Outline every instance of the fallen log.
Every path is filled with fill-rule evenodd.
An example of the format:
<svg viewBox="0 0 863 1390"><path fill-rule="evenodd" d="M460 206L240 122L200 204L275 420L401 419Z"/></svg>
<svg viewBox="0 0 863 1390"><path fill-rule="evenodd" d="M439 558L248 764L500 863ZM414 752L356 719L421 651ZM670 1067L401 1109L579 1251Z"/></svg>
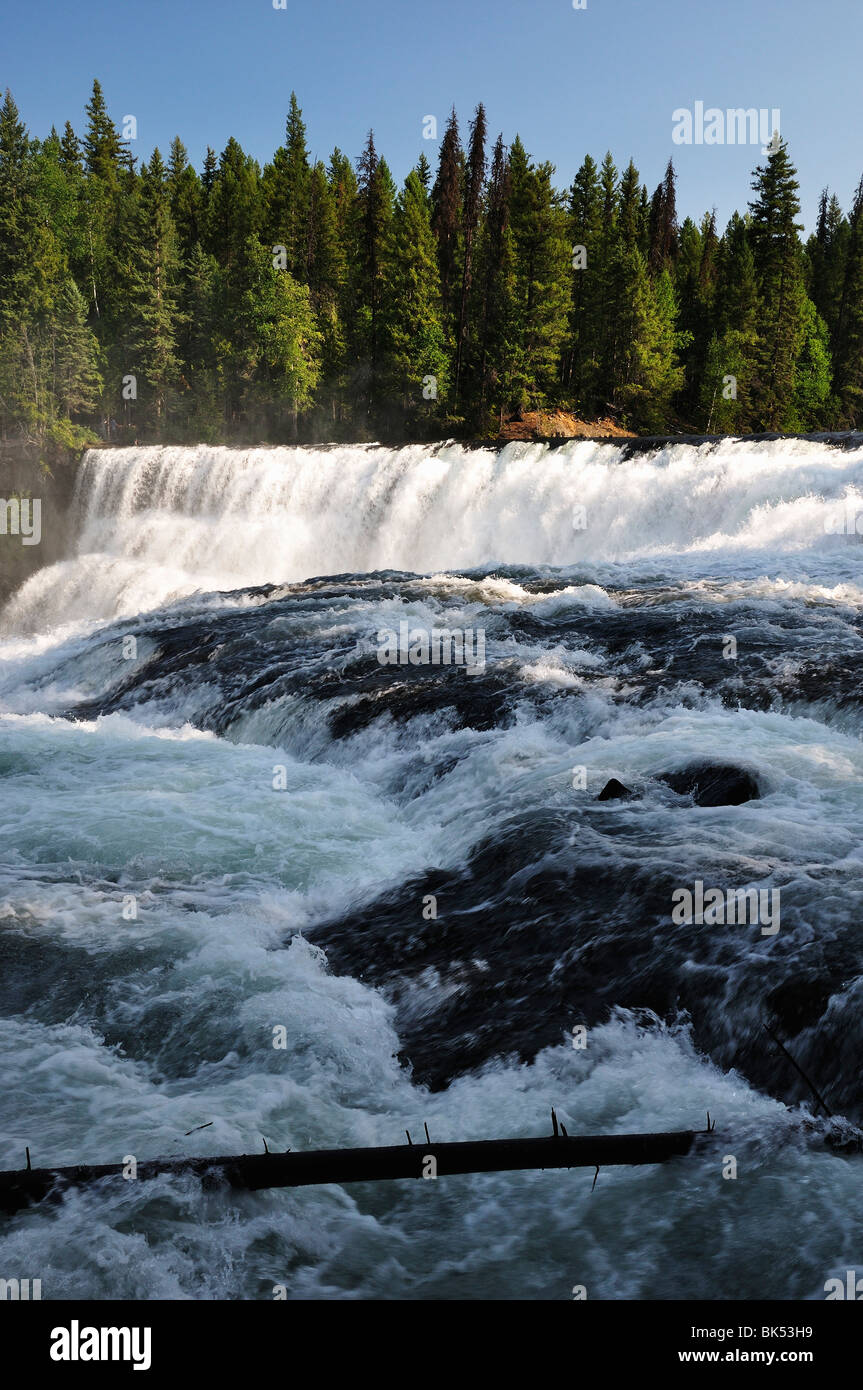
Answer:
<svg viewBox="0 0 863 1390"><path fill-rule="evenodd" d="M548 1137L416 1144L369 1148L208 1157L193 1157L142 1161L135 1164L135 1181L151 1180L164 1174L194 1173L208 1189L223 1183L237 1189L253 1191L269 1188L452 1176L457 1174L566 1168L653 1164L690 1152L697 1134L712 1131L689 1131L599 1136L570 1136L558 1130L558 1122L553 1112L554 1135ZM13 1213L46 1199L60 1199L68 1189L100 1182L115 1185L132 1180L129 1163L0 1171L0 1212Z"/></svg>

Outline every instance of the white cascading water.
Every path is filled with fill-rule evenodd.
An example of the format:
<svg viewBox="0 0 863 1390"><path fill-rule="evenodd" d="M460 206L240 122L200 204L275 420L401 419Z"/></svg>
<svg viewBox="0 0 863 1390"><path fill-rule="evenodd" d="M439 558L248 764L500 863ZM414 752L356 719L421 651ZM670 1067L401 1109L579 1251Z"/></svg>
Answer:
<svg viewBox="0 0 863 1390"><path fill-rule="evenodd" d="M445 1182L206 1195L192 1178L128 1184L122 1193L78 1192L60 1208L23 1213L0 1230L0 1272L40 1275L44 1298L260 1298L284 1283L291 1297L568 1299L577 1283L593 1298L822 1298L825 1281L853 1267L863 1208L858 1167L829 1153L781 1100L798 1079L763 1037L764 1000L774 997L828 1094L855 1100L863 1010L863 741L856 685L862 608L863 450L783 440L670 446L627 458L624 448L582 441L549 447L144 448L90 451L81 462L65 560L36 572L0 613L0 1037L4 1066L0 1168L19 1167L27 1143L40 1163L114 1162L126 1155L220 1154L399 1142L406 1127L447 1140L547 1133L552 1104L572 1134L684 1129L717 1118L720 1148L666 1167L602 1171L595 1194L585 1173L478 1175ZM645 891L670 875L683 885L715 875L782 884L783 930L774 938L646 924ZM455 688L425 671L414 686L375 664L374 634L403 620L487 628L488 674ZM656 771L702 756L740 760L759 775L763 798L738 806L686 807L656 783ZM311 937L336 923L360 954L379 917L403 928L404 976L379 987L364 969L336 971ZM432 1092L398 1058L408 1034L418 1049L451 1017L471 1043L482 1033L484 1057ZM560 972L580 989L613 933L618 954L597 986L609 1008L580 1052L569 1034L578 1019ZM442 927L462 893L468 910L431 964L407 969L422 932L422 876L437 875ZM697 1047L676 1002L683 987L704 993L707 1046ZM663 1025L641 1026L641 993L662 969ZM326 575L358 576L328 586L252 596L239 590ZM552 941L547 987L518 1012L536 957ZM633 802L598 804L595 792L612 775L640 790ZM552 882L535 921L517 919L533 881ZM547 1027L531 1059L519 1062L514 1030ZM713 1201L725 1152L736 1155L742 1176ZM432 577L375 584L362 576L386 569ZM740 638L736 661L721 656L726 633ZM479 849L487 874L468 896ZM574 789L574 767L586 769L589 795ZM462 1033L440 1034L458 1057Z"/></svg>
<svg viewBox="0 0 863 1390"><path fill-rule="evenodd" d="M62 621L130 615L192 593L297 581L311 576L393 569L422 573L502 564L540 566L663 566L696 576L706 565L755 574L762 556L784 554L789 576L802 571L795 554L834 546L863 508L863 449L843 451L796 439L767 442L728 441L718 446L677 445L624 460L622 448L582 441L555 448L514 443L501 451L446 446L231 449L211 446L93 450L83 458L77 484L74 542L67 562L37 573L6 610L6 624L34 630Z"/></svg>

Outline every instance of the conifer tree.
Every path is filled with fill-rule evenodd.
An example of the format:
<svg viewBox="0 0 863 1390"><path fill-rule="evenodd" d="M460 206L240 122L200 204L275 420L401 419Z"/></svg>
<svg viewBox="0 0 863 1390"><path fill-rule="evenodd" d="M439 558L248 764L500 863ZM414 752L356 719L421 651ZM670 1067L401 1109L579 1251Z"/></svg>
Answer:
<svg viewBox="0 0 863 1390"><path fill-rule="evenodd" d="M667 427L673 397L679 392L683 382L683 372L677 357L679 343L676 328L676 306L673 283L669 270L665 269L653 280L649 275L646 261L639 248L631 250L634 283L632 339L626 378L621 387L621 398L626 408L628 421L641 431L652 433Z"/></svg>
<svg viewBox="0 0 863 1390"><path fill-rule="evenodd" d="M203 233L203 219L204 195L200 179L189 161L186 149L179 137L175 137L172 141L168 165L167 182L171 214L176 231L178 256L181 262L185 262Z"/></svg>
<svg viewBox="0 0 863 1390"><path fill-rule="evenodd" d="M56 298L56 312L52 320L51 360L52 378L57 416L68 418L90 412L94 409L99 398L103 384L98 365L98 344L87 322L87 306L74 281L68 277L63 281Z"/></svg>
<svg viewBox="0 0 863 1390"><path fill-rule="evenodd" d="M326 345L324 351L329 413L334 422L340 423L348 416L351 406L349 380L361 336L360 322L362 317L362 283L359 220L357 212L357 180L351 160L336 146L329 161L327 179L332 199L340 274L336 292L336 305L341 346L334 358L329 349L330 340L324 332Z"/></svg>
<svg viewBox="0 0 863 1390"><path fill-rule="evenodd" d="M600 169L600 230L598 245L595 308L595 321L597 325L597 337L595 349L597 366L592 383L593 395L585 402L590 416L602 411L610 404L614 392L617 373L616 277L619 240L617 221L618 205L618 173L611 154L607 152Z"/></svg>
<svg viewBox="0 0 863 1390"><path fill-rule="evenodd" d="M456 330L458 270L460 247L462 194L461 189L463 157L459 135L457 115L453 108L441 144L437 175L432 191L432 226L437 239L441 289L445 327L454 337Z"/></svg>
<svg viewBox="0 0 863 1390"><path fill-rule="evenodd" d="M798 217L799 211L798 186L785 141L780 140L768 155L766 164L755 169L752 186L756 196L750 203L751 221L750 238L762 310L756 358L756 375L752 387L753 411L759 427L768 430L785 428L790 413L794 388L794 367L804 336L804 288Z"/></svg>
<svg viewBox="0 0 863 1390"><path fill-rule="evenodd" d="M44 277L38 274L30 241L36 230L32 201L33 182L27 133L11 93L7 88L0 116L0 312L7 325L23 320L46 305L47 290Z"/></svg>
<svg viewBox="0 0 863 1390"><path fill-rule="evenodd" d="M69 444L122 409L120 381L134 373L140 390L127 418L140 438L283 438L306 432L423 429L459 426L486 433L511 410L557 402L592 418L611 410L634 428L787 429L863 426L863 184L848 217L825 188L814 232L801 247L796 175L782 141L755 172L749 215L734 216L720 239L712 212L677 223L675 176L671 160L651 199L632 161L619 174L609 153L599 170L587 156L563 202L550 165L532 162L518 137L509 151L499 136L486 182L485 112L477 106L464 156L454 110L445 128L435 179L423 154L399 193L371 136L356 166L336 148L327 168L309 157L302 111L292 93L283 143L263 172L232 137L219 159L209 147L200 178L176 136L166 170L157 151L140 166L116 131L98 81L93 83L80 141L71 122L31 140L10 95L0 107L0 430Z"/></svg>
<svg viewBox="0 0 863 1390"><path fill-rule="evenodd" d="M123 148L115 126L108 113L100 83L94 79L91 98L86 107L88 122L82 144L85 175L82 197L83 232L86 249L86 293L91 319L100 320L107 315L107 322L99 324L97 331L105 348L112 335L112 322L120 323L124 291L122 268L125 258L124 241L134 199L134 173L122 159Z"/></svg>
<svg viewBox="0 0 863 1390"><path fill-rule="evenodd" d="M588 154L577 172L570 191L568 227L572 265L570 298L569 339L562 360L562 382L580 408L589 411L596 394L599 364L598 349L600 337L599 308L601 291L600 274L600 254L602 223L602 201L597 166Z"/></svg>
<svg viewBox="0 0 863 1390"><path fill-rule="evenodd" d="M5 434L11 416L30 437L74 441L72 435L63 431L60 417L92 408L98 383L96 344L84 321L81 296L69 274L65 249L75 246L77 181L67 184L63 161L63 146L55 131L43 143L31 142L8 90L0 114L0 410Z"/></svg>
<svg viewBox="0 0 863 1390"><path fill-rule="evenodd" d="M345 363L346 335L341 309L346 277L345 250L339 232L336 201L325 167L317 160L310 170L308 193L308 218L306 234L305 280L310 290L312 307L321 337L320 352L322 385L330 395L331 410Z"/></svg>
<svg viewBox="0 0 863 1390"><path fill-rule="evenodd" d="M88 174L110 184L115 183L119 171L122 146L116 127L109 116L101 86L98 80L94 80L91 98L86 107L88 123L83 142L85 163Z"/></svg>
<svg viewBox="0 0 863 1390"><path fill-rule="evenodd" d="M828 325L832 342L835 347L842 295L848 242L849 226L835 195L828 196L829 190L825 188L821 195L816 230L807 243L808 273L807 288L818 312Z"/></svg>
<svg viewBox="0 0 863 1390"><path fill-rule="evenodd" d="M244 153L238 142L231 136L219 160L218 170L211 189L205 212L203 245L223 267L241 266L250 238L256 236L260 228L261 216L259 171L256 162Z"/></svg>
<svg viewBox="0 0 863 1390"><path fill-rule="evenodd" d="M176 386L179 366L176 352L177 308L176 295L177 247L170 207L167 172L157 147L141 172L136 241L129 259L130 302L129 353L138 378L138 388L151 402L155 429L161 432L169 394Z"/></svg>
<svg viewBox="0 0 863 1390"><path fill-rule="evenodd" d="M836 370L834 388L837 401L837 423L840 428L860 428L863 424L863 178L860 178L849 219L849 227L841 299L838 314L836 336Z"/></svg>
<svg viewBox="0 0 863 1390"><path fill-rule="evenodd" d="M664 178L655 191L651 202L649 220L649 244L648 261L650 273L655 276L668 267L677 250L678 229L677 225L675 175L673 162L669 159Z"/></svg>
<svg viewBox="0 0 863 1390"><path fill-rule="evenodd" d="M465 172L462 217L463 252L462 257L462 279L456 340L454 395L456 410L458 406L460 380L468 330L468 305L473 269L473 249L479 221L482 194L486 175L485 145L487 128L484 106L480 103L477 107L470 129L470 144Z"/></svg>
<svg viewBox="0 0 863 1390"><path fill-rule="evenodd" d="M515 257L515 287L518 322L512 381L514 407L523 409L529 404L543 405L554 394L557 362L568 328L570 255L568 243L566 212L552 185L553 167L546 162L534 167L517 135L510 152L510 219Z"/></svg>
<svg viewBox="0 0 863 1390"><path fill-rule="evenodd" d="M373 131L369 131L366 146L357 163L357 194L356 203L360 280L362 295L363 318L360 324L359 354L366 362L366 393L367 411L377 405L379 386L378 374L380 349L379 321L384 272L384 247L392 212L392 180L386 165L378 157L374 142Z"/></svg>
<svg viewBox="0 0 863 1390"><path fill-rule="evenodd" d="M287 268L295 279L307 284L308 231L311 172L306 141L306 129L296 95L292 91L286 125L285 145L276 151L273 162L264 172L262 189L265 207L266 238L274 244L285 245L287 254Z"/></svg>
<svg viewBox="0 0 863 1390"><path fill-rule="evenodd" d="M700 400L700 423L709 433L751 428L754 412L751 393L755 381L761 307L754 261L745 219L735 212L717 250L716 284L710 325L711 335L705 351L703 369L698 387Z"/></svg>
<svg viewBox="0 0 863 1390"><path fill-rule="evenodd" d="M645 259L641 251L641 231L639 219L640 196L638 172L631 159L619 183L614 235L605 266L605 287L606 353L603 363L602 381L606 402L614 408L621 408L626 384L636 385L637 336L640 322L646 325L650 317L648 288L644 283L647 272ZM636 398L631 392L627 399L631 401Z"/></svg>
<svg viewBox="0 0 863 1390"><path fill-rule="evenodd" d="M650 242L650 203L646 185L642 183L640 192L638 214L638 247L646 262L648 261Z"/></svg>
<svg viewBox="0 0 863 1390"><path fill-rule="evenodd" d="M713 333L713 319L718 247L714 215L706 213L699 226L688 216L679 229L676 240L676 258L671 264L678 305L678 329L684 380L680 401L681 407L691 418L699 414L706 363L707 348Z"/></svg>
<svg viewBox="0 0 863 1390"><path fill-rule="evenodd" d="M508 155L500 134L495 144L477 246L476 269L473 279L473 317L478 327L471 345L471 374L474 418L483 429L491 412L496 412L501 426L509 394L509 376L513 360L517 327L515 257L510 219L511 181Z"/></svg>
<svg viewBox="0 0 863 1390"><path fill-rule="evenodd" d="M428 200L417 172L412 170L397 198L386 247L386 268L381 311L384 372L389 394L399 399L403 409L415 414L424 400L441 401L446 393L447 354L445 336L441 320L442 307L436 241L432 230Z"/></svg>
<svg viewBox="0 0 863 1390"><path fill-rule="evenodd" d="M640 236L640 192L638 171L631 159L620 180L618 199L618 230L621 246L624 251L631 251L639 246Z"/></svg>
<svg viewBox="0 0 863 1390"><path fill-rule="evenodd" d="M206 152L201 178L202 187L207 198L209 197L215 182L218 171L218 159L215 152L212 147L208 146Z"/></svg>
<svg viewBox="0 0 863 1390"><path fill-rule="evenodd" d="M64 132L61 142L61 163L65 171L70 174L80 168L81 154L81 147L70 121L65 122Z"/></svg>
<svg viewBox="0 0 863 1390"><path fill-rule="evenodd" d="M182 364L177 412L182 418L191 438L215 443L221 435L223 424L220 400L220 370L228 344L220 334L219 312L219 268L214 257L203 250L200 242L196 242L188 254L178 287L177 344Z"/></svg>

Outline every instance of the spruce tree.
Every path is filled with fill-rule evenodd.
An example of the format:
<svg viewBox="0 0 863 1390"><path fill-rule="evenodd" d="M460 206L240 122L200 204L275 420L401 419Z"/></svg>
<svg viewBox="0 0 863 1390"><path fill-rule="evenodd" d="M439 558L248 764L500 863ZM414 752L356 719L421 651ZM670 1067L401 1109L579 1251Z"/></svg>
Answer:
<svg viewBox="0 0 863 1390"><path fill-rule="evenodd" d="M649 221L649 244L648 261L650 273L655 276L668 268L677 250L678 228L677 224L675 174L673 162L669 159L664 178L655 191L651 203Z"/></svg>
<svg viewBox="0 0 863 1390"><path fill-rule="evenodd" d="M841 298L838 315L836 337L836 369L834 387L836 397L837 423L840 428L863 428L863 178L860 179L849 218L849 229Z"/></svg>
<svg viewBox="0 0 863 1390"><path fill-rule="evenodd" d="M223 431L220 385L220 369L225 359L227 345L221 335L219 311L220 277L217 261L196 242L189 252L178 288L177 343L182 365L177 410L191 439L217 443Z"/></svg>
<svg viewBox="0 0 863 1390"><path fill-rule="evenodd" d="M157 147L141 172L136 244L129 266L131 319L128 332L130 356L139 381L139 390L145 404L149 401L155 430L161 431L170 394L176 388L179 365L176 352L177 310L177 253L175 233L170 207L167 172Z"/></svg>
<svg viewBox="0 0 863 1390"><path fill-rule="evenodd" d="M807 243L808 274L807 287L817 311L827 323L834 346L838 327L848 242L849 224L842 214L841 208L835 195L829 196L829 190L825 188L821 195L816 230Z"/></svg>
<svg viewBox="0 0 863 1390"><path fill-rule="evenodd" d="M310 172L308 198L308 219L306 236L305 280L310 289L312 306L321 336L321 375L323 387L330 396L329 408L333 409L341 374L345 365L346 333L341 311L346 277L345 251L339 232L336 201L324 164L317 160Z"/></svg>
<svg viewBox="0 0 863 1390"><path fill-rule="evenodd" d="M589 412L596 395L599 360L598 349L601 332L599 313L601 288L599 271L602 222L602 201L597 166L588 154L577 172L570 191L568 231L572 259L569 339L562 360L562 382L580 409Z"/></svg>
<svg viewBox="0 0 863 1390"><path fill-rule="evenodd" d="M87 324L87 306L73 279L67 277L60 288L56 300L56 310L52 323L51 359L57 414L66 418L91 412L97 403L103 384L98 365L98 345L94 335Z"/></svg>
<svg viewBox="0 0 863 1390"><path fill-rule="evenodd" d="M203 221L203 246L225 267L242 265L249 238L257 235L261 221L260 177L258 167L252 157L246 155L237 141L231 136L220 158L217 173L210 192Z"/></svg>
<svg viewBox="0 0 863 1390"><path fill-rule="evenodd" d="M698 387L700 426L710 432L750 429L755 418L751 387L756 378L756 365L762 309L746 219L734 213L717 249L716 282L710 324L703 329L711 334L704 350L704 363Z"/></svg>
<svg viewBox="0 0 863 1390"><path fill-rule="evenodd" d="M94 80L91 98L86 107L88 123L83 142L84 156L87 172L92 176L110 184L115 183L119 172L122 149L122 144L115 126L109 116L101 86L98 80Z"/></svg>
<svg viewBox="0 0 863 1390"><path fill-rule="evenodd" d="M109 349L114 326L121 322L124 295L123 268L126 258L125 244L135 196L135 174L122 159L123 148L115 126L108 114L100 83L94 80L91 98L86 108L88 122L82 144L85 175L82 198L82 213L87 262L85 291L91 318L100 322L97 329L103 348Z"/></svg>
<svg viewBox="0 0 863 1390"><path fill-rule="evenodd" d="M462 279L457 328L454 391L454 408L458 409L460 381L468 331L468 305L473 269L473 249L479 220L482 194L486 175L485 145L487 128L484 106L480 103L477 107L470 129L470 144L465 172L462 217L463 252L462 257Z"/></svg>
<svg viewBox="0 0 863 1390"><path fill-rule="evenodd" d="M618 229L621 246L627 252L639 247L640 235L640 192L638 171L631 158L620 180L618 199Z"/></svg>
<svg viewBox="0 0 863 1390"><path fill-rule="evenodd" d="M33 186L33 173L27 134L11 92L7 89L0 113L0 315L7 324L21 321L45 305L46 287L34 273L31 238L34 233L34 208L31 201Z"/></svg>
<svg viewBox="0 0 863 1390"><path fill-rule="evenodd" d="M168 164L167 183L172 218L176 229L179 260L184 263L190 255L195 244L202 238L203 226L204 192L198 175L189 162L186 149L179 137L175 137L172 142Z"/></svg>
<svg viewBox="0 0 863 1390"><path fill-rule="evenodd" d="M646 261L639 247L631 250L633 294L632 338L628 358L628 369L620 390L620 397L626 409L628 422L642 432L657 432L668 428L672 400L682 386L683 372L678 363L678 337L676 329L676 302L671 274L666 268L655 278L650 278Z"/></svg>
<svg viewBox="0 0 863 1390"><path fill-rule="evenodd" d="M627 384L635 385L641 375L635 364L640 321L647 324L650 314L648 305L650 297L645 281L647 272L645 259L640 249L641 241L639 216L640 196L638 172L631 159L619 183L614 239L606 262L605 313L607 338L602 380L607 403L618 408L622 405Z"/></svg>
<svg viewBox="0 0 863 1390"><path fill-rule="evenodd" d="M357 194L356 203L360 280L363 316L359 326L359 354L366 364L365 394L367 411L373 410L378 403L379 381L378 377L380 349L379 322L384 273L384 246L392 213L392 181L385 164L377 155L373 133L369 131L366 146L357 163Z"/></svg>
<svg viewBox="0 0 863 1390"><path fill-rule="evenodd" d="M311 171L306 140L306 130L296 95L292 91L286 125L285 145L275 152L273 162L264 172L262 187L265 210L265 235L268 242L286 246L287 268L295 279L307 284L308 230Z"/></svg>
<svg viewBox="0 0 863 1390"><path fill-rule="evenodd" d="M66 120L63 136L61 142L61 164L67 173L79 171L81 159L81 145L70 122Z"/></svg>
<svg viewBox="0 0 863 1390"><path fill-rule="evenodd" d="M384 375L390 397L398 399L403 410L416 415L421 407L428 413L445 397L447 365L446 340L442 324L442 307L436 241L432 230L428 201L418 173L412 170L397 198L385 251L386 261L381 310Z"/></svg>
<svg viewBox="0 0 863 1390"><path fill-rule="evenodd" d="M357 180L351 160L336 146L327 167L327 179L333 203L338 261L341 268L336 300L341 347L332 360L326 333L325 356L330 415L335 424L341 424L349 414L351 406L349 382L361 337L362 291L359 221L357 210Z"/></svg>
<svg viewBox="0 0 863 1390"><path fill-rule="evenodd" d="M509 397L509 380L514 357L517 328L515 257L510 219L511 182L509 160L501 134L495 144L480 226L473 283L473 317L477 327L471 346L471 373L473 417L484 431L492 411L501 426Z"/></svg>
<svg viewBox="0 0 863 1390"><path fill-rule="evenodd" d="M457 115L453 108L441 143L437 175L432 191L432 226L438 243L438 256L445 325L448 333L455 336L457 315L462 197L461 188L463 157L459 135Z"/></svg>
<svg viewBox="0 0 863 1390"><path fill-rule="evenodd" d="M215 152L212 147L208 146L206 152L202 171L201 180L202 185L205 195L209 197L215 182L218 171L218 159Z"/></svg>
<svg viewBox="0 0 863 1390"><path fill-rule="evenodd" d="M756 359L756 373L752 388L752 404L758 427L768 430L784 429L790 416L794 386L795 364L804 336L804 290L802 257L798 234L801 225L797 220L799 212L798 185L785 141L781 140L768 156L766 164L755 169L752 186L756 196L750 203L751 222L750 237L762 310Z"/></svg>
<svg viewBox="0 0 863 1390"><path fill-rule="evenodd" d="M595 308L595 319L598 329L596 348L597 367L592 380L593 393L587 404L588 414L593 415L605 410L612 403L618 377L619 335L617 289L620 240L618 226L618 173L611 154L607 152L600 169L600 231L596 257L597 274Z"/></svg>
<svg viewBox="0 0 863 1390"><path fill-rule="evenodd" d="M510 224L513 238L518 324L512 368L512 406L520 410L532 403L538 407L548 402L555 392L559 354L567 333L569 312L569 281L571 261L565 208L552 183L553 167L546 162L534 167L517 135L510 152Z"/></svg>

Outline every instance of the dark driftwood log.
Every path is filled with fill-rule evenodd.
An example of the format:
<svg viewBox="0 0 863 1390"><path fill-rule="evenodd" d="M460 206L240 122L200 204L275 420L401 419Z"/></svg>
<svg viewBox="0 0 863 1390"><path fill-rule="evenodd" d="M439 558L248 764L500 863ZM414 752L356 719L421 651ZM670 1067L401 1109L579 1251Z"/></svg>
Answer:
<svg viewBox="0 0 863 1390"><path fill-rule="evenodd" d="M429 1156L436 1160L438 1177L468 1173L652 1164L690 1152L697 1131L601 1136L568 1136L441 1143L419 1143L373 1148L260 1154L209 1158L194 1157L144 1161L137 1164L137 1180L148 1180L164 1174L195 1173L207 1187L224 1183L243 1190L398 1179L423 1179ZM50 1196L59 1198L66 1189L104 1180L116 1187L124 1183L122 1164L0 1171L0 1212L13 1213Z"/></svg>

